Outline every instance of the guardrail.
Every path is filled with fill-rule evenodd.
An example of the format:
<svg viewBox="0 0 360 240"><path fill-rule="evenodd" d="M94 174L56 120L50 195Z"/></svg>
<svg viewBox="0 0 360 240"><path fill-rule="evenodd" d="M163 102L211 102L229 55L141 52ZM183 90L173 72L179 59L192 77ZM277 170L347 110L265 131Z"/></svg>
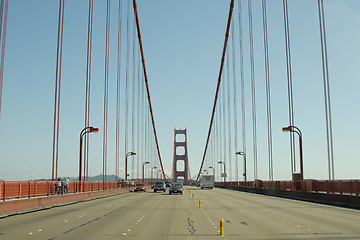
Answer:
<svg viewBox="0 0 360 240"><path fill-rule="evenodd" d="M57 187L57 181L0 181L0 201L5 201L9 200L29 198L33 197L46 196L66 194L73 194L81 192L101 191L106 190L113 189L117 189L121 187L121 184L118 182L86 182L72 181L68 182L68 188L65 187L65 181L61 181L61 187Z"/></svg>
<svg viewBox="0 0 360 240"><path fill-rule="evenodd" d="M275 190L290 191L313 192L318 193L337 194L344 195L342 194L350 195L354 195L359 196L360 192L360 180L333 180L335 181L322 180L306 179L308 180L286 181L264 181L260 180L243 182L231 181L233 182L216 182L214 186L233 187L240 187L255 188Z"/></svg>

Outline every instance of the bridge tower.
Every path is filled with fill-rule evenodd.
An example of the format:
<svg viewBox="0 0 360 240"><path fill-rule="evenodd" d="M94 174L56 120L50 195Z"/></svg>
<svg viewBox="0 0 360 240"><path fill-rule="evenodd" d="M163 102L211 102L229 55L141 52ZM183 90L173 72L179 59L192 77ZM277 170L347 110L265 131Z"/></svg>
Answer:
<svg viewBox="0 0 360 240"><path fill-rule="evenodd" d="M184 129L185 130L179 129L180 130L174 129L174 149L172 175L172 181L176 182L180 180L179 177L183 178L184 183L188 183L190 179L190 171L188 161L187 140L187 131L188 130ZM176 137L179 136L178 138Z"/></svg>

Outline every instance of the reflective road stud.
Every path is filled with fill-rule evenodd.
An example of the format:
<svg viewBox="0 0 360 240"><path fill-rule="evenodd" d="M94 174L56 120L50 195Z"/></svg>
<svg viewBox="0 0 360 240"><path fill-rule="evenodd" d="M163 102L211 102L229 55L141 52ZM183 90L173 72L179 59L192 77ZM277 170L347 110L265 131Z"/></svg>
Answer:
<svg viewBox="0 0 360 240"><path fill-rule="evenodd" d="M199 208L201 208L202 204L201 200L199 200Z"/></svg>
<svg viewBox="0 0 360 240"><path fill-rule="evenodd" d="M220 222L220 235L223 235L224 231L223 226L223 220L221 217Z"/></svg>

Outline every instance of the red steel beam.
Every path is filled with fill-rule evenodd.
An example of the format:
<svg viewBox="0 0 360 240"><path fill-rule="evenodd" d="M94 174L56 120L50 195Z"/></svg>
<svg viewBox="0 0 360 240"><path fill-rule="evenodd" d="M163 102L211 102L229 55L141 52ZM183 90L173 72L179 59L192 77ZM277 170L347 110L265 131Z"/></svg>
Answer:
<svg viewBox="0 0 360 240"><path fill-rule="evenodd" d="M214 119L216 106L219 92L220 84L222 79L222 75L225 58L230 29L232 16L234 5L234 0L231 0L227 25L225 37L224 44L221 61L220 69L219 73L217 86L214 103L212 113L207 139L203 156L202 161L198 175L196 181L198 181L202 170L207 150L211 133L213 122Z"/></svg>
<svg viewBox="0 0 360 240"><path fill-rule="evenodd" d="M135 17L137 29L138 37L140 48L144 73L146 87L148 100L151 116L152 123L155 140L159 159L161 167L161 168L165 181L167 181L162 162L159 146L158 141L155 124L152 106L148 82L148 78L146 69L144 53L141 35L140 24L138 12L137 7L137 1L133 0L133 6Z"/></svg>

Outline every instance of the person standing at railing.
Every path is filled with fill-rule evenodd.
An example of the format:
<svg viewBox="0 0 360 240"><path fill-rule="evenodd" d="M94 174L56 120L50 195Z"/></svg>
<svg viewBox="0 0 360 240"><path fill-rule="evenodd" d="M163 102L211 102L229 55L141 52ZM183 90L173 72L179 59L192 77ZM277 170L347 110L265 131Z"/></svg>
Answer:
<svg viewBox="0 0 360 240"><path fill-rule="evenodd" d="M56 184L56 194L60 195L61 193L62 195L62 185L61 178L58 178Z"/></svg>
<svg viewBox="0 0 360 240"><path fill-rule="evenodd" d="M67 194L69 193L69 180L66 176L65 178L64 185L64 193Z"/></svg>

